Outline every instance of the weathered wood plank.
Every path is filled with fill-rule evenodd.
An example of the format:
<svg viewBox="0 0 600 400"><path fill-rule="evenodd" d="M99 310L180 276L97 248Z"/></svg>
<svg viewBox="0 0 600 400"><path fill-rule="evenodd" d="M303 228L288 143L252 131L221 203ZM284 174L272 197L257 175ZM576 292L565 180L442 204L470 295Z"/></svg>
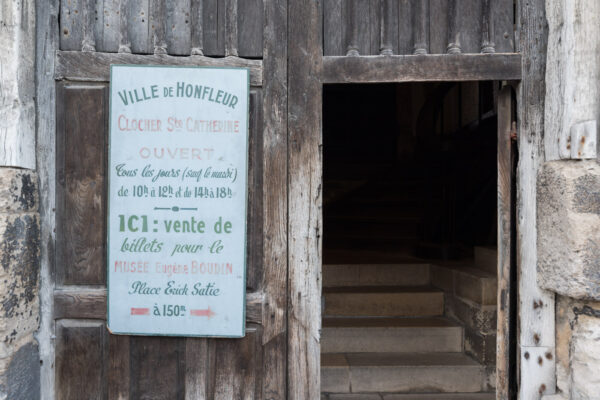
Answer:
<svg viewBox="0 0 600 400"><path fill-rule="evenodd" d="M458 54L462 52L461 35L461 26L460 28L461 20L461 15L460 13L462 0L448 0L448 41L447 50L446 50L448 54Z"/></svg>
<svg viewBox="0 0 600 400"><path fill-rule="evenodd" d="M398 24L399 30L398 35L398 47L399 45L398 54L401 55L412 54L414 45L413 36L413 4L414 0L400 0L399 5Z"/></svg>
<svg viewBox="0 0 600 400"><path fill-rule="evenodd" d="M496 391L498 399L508 399L510 392L511 366L510 368L511 347L510 342L512 339L510 329L511 307L511 297L515 295L511 282L512 268L511 264L512 254L512 223L513 207L512 186L513 172L512 141L510 136L512 120L512 92L510 86L506 86L499 92L498 105L498 149L497 153L498 165L498 182L497 205L498 227L498 266L497 332L496 367Z"/></svg>
<svg viewBox="0 0 600 400"><path fill-rule="evenodd" d="M203 37L204 33L203 6L204 1L192 1L191 8L191 13L190 17L191 21L191 55L203 55Z"/></svg>
<svg viewBox="0 0 600 400"><path fill-rule="evenodd" d="M54 319L106 319L106 309L107 300L106 289L87 289L74 287L57 289L53 291ZM262 319L262 308L263 294L260 292L247 293L246 300L246 321L249 323L261 323Z"/></svg>
<svg viewBox="0 0 600 400"><path fill-rule="evenodd" d="M65 50L71 50L80 51L83 38L83 27L84 23L82 22L83 14L83 0L73 0L69 1L60 1L60 49Z"/></svg>
<svg viewBox="0 0 600 400"><path fill-rule="evenodd" d="M460 19L459 33L462 52L468 54L481 52L481 26L482 4L482 0L460 0L460 7L459 11Z"/></svg>
<svg viewBox="0 0 600 400"><path fill-rule="evenodd" d="M342 44L343 40L342 29L342 0L324 0L324 55L329 56L340 56L346 54Z"/></svg>
<svg viewBox="0 0 600 400"><path fill-rule="evenodd" d="M83 13L81 21L83 23L82 36L81 51L96 51L96 43L98 36L96 21L98 18L96 6L102 7L103 1L87 0L83 0L82 9ZM99 27L102 27L101 22Z"/></svg>
<svg viewBox="0 0 600 400"><path fill-rule="evenodd" d="M263 50L263 0L238 0L238 19L237 23L238 41L238 52L240 57L255 58L261 58Z"/></svg>
<svg viewBox="0 0 600 400"><path fill-rule="evenodd" d="M382 4L382 0L369 0L369 17L368 22L369 38L369 42L368 55L375 55L380 54L380 51L382 43L382 27L383 23Z"/></svg>
<svg viewBox="0 0 600 400"><path fill-rule="evenodd" d="M97 26L96 37L96 51L107 52L117 52L120 41L120 25L121 17L120 13L121 5L121 0L106 0L102 1L97 1L96 28Z"/></svg>
<svg viewBox="0 0 600 400"><path fill-rule="evenodd" d="M209 365L208 345L209 339L199 338L185 338L185 360L186 364L185 375L185 400L208 399L208 395Z"/></svg>
<svg viewBox="0 0 600 400"><path fill-rule="evenodd" d="M414 32L414 43L413 54L418 55L429 54L429 21L430 17L429 6L429 0L418 0L415 6L415 15L413 20L415 25Z"/></svg>
<svg viewBox="0 0 600 400"><path fill-rule="evenodd" d="M491 3L492 14L491 18L494 22L494 33L492 37L495 47L496 52L515 52L514 23L514 13L513 0L493 0Z"/></svg>
<svg viewBox="0 0 600 400"><path fill-rule="evenodd" d="M129 35L129 23L128 18L129 10L127 0L119 0L119 22L118 28L119 32L118 45L118 53L131 53L131 43Z"/></svg>
<svg viewBox="0 0 600 400"><path fill-rule="evenodd" d="M141 54L148 54L153 52L154 48L150 44L149 36L150 16L149 0L129 0L126 2L127 8L127 22L128 36L131 43L131 52Z"/></svg>
<svg viewBox="0 0 600 400"><path fill-rule="evenodd" d="M184 399L184 383L185 339L164 337L130 337L131 357L131 373L130 377L131 383L131 398L140 399Z"/></svg>
<svg viewBox="0 0 600 400"><path fill-rule="evenodd" d="M224 41L224 17L225 17L223 0L204 0L203 5L203 33L204 43L203 50L205 55L210 56L224 56L225 52Z"/></svg>
<svg viewBox="0 0 600 400"><path fill-rule="evenodd" d="M36 98L44 100L37 102L36 113L37 131L36 150L37 172L39 179L40 229L40 280L44 282L39 289L40 315L40 327L38 331L40 366L40 396L42 400L53 399L55 394L55 342L52 338L56 333L53 315L54 265L55 260L56 188L56 113L57 109L56 94L57 85L53 78L55 58L54 53L59 47L59 16L60 6L58 0L36 0L36 44L35 48L36 88Z"/></svg>
<svg viewBox="0 0 600 400"><path fill-rule="evenodd" d="M108 343L107 388L108 386L108 398L118 400L130 399L130 336L124 335L115 335L109 334Z"/></svg>
<svg viewBox="0 0 600 400"><path fill-rule="evenodd" d="M544 0L518 1L518 14L519 50L523 56L522 79L518 89L519 124L518 129L518 140L519 162L517 170L518 193L517 200L517 250L519 307L519 354L523 357L528 347L537 347L551 349L555 348L555 306L553 294L542 290L537 285L536 198L536 184L538 168L543 160L543 144L545 97L545 85L539 84L545 80L548 30L546 20ZM540 373L536 363L520 363L520 372L519 399L536 398L531 395L539 392L541 381L530 379ZM544 374L543 383L546 387L545 395L553 393L556 381L553 364L547 363L553 368Z"/></svg>
<svg viewBox="0 0 600 400"><path fill-rule="evenodd" d="M110 77L110 64L144 64L186 66L237 67L248 68L250 72L250 86L262 86L262 61L245 59L236 57L214 58L198 56L190 57L176 57L165 55L142 55L123 53L96 53L66 52L58 51L56 55L55 79L59 80L64 79L75 81L108 82Z"/></svg>
<svg viewBox="0 0 600 400"><path fill-rule="evenodd" d="M309 0L290 1L289 17L288 58L289 62L288 99L288 183L289 187L288 260L288 399L318 399L320 395L320 380L321 276L322 189L322 116L322 37L321 33L322 11L320 2ZM390 58L390 56L377 56L377 58ZM351 60L360 57L346 57Z"/></svg>
<svg viewBox="0 0 600 400"><path fill-rule="evenodd" d="M191 12L192 0L172 0L167 2L166 7L166 43L170 55L191 55Z"/></svg>
<svg viewBox="0 0 600 400"><path fill-rule="evenodd" d="M495 45L493 41L494 35L494 21L492 17L493 13L492 6L493 8L493 2L489 0L483 0L482 3L481 28L481 53L495 53Z"/></svg>
<svg viewBox="0 0 600 400"><path fill-rule="evenodd" d="M225 56L238 56L238 0L224 0L225 4L225 28L224 36L225 46Z"/></svg>
<svg viewBox="0 0 600 400"><path fill-rule="evenodd" d="M381 44L379 51L379 54L384 55L392 55L398 53L398 2L394 0L383 0L381 3L381 10L380 14L382 17L380 38Z"/></svg>
<svg viewBox="0 0 600 400"><path fill-rule="evenodd" d="M502 80L519 80L521 75L521 56L517 54L498 54L488 55L475 54L471 55L453 56L444 55L408 56L335 57L324 57L323 64L323 83L366 83L389 82L432 81Z"/></svg>
<svg viewBox="0 0 600 400"><path fill-rule="evenodd" d="M215 346L216 358L214 368L214 394L211 398L218 400L241 399L257 399L262 398L261 393L261 380L260 367L262 364L262 359L260 339L260 329L256 327L249 327L246 332L246 336L241 339L223 339L218 341Z"/></svg>
<svg viewBox="0 0 600 400"><path fill-rule="evenodd" d="M263 398L284 400L287 395L287 337L286 333L287 327L286 307L287 303L287 200L288 196L287 179L287 90L288 74L287 70L288 28L288 0L264 0L264 50L263 127L263 207L264 211L263 226L263 275L261 285L264 295L262 314L263 331L262 336L263 353L262 374Z"/></svg>
<svg viewBox="0 0 600 400"><path fill-rule="evenodd" d="M107 89L104 85L88 86L69 85L64 87L64 97L60 100L64 101L63 115L57 116L62 120L60 134L61 157L59 161L57 174L61 201L57 205L57 230L59 238L56 265L57 282L64 284L103 284L105 280L105 253L104 249L105 227L105 148L107 112Z"/></svg>
<svg viewBox="0 0 600 400"><path fill-rule="evenodd" d="M448 41L448 0L430 0L430 19L429 30L430 54L442 54L446 53Z"/></svg>
<svg viewBox="0 0 600 400"><path fill-rule="evenodd" d="M263 102L261 90L253 90L250 94L250 110L248 156L248 192L247 197L248 205L247 228L247 274L246 285L248 290L253 291L259 290L263 272L263 214L263 167L262 108Z"/></svg>
<svg viewBox="0 0 600 400"><path fill-rule="evenodd" d="M344 45L347 56L356 56L360 55L359 34L359 23L360 13L359 6L360 0L349 0L342 3L342 24L344 31Z"/></svg>
<svg viewBox="0 0 600 400"><path fill-rule="evenodd" d="M168 54L166 38L167 9L166 4L166 0L149 0L149 30L148 39L149 41L148 46L153 54L158 55Z"/></svg>
<svg viewBox="0 0 600 400"><path fill-rule="evenodd" d="M56 326L56 398L68 400L93 399L105 399L105 383L104 368L98 368L104 364L105 356L105 330L104 323L100 321L82 321L64 320L58 322Z"/></svg>

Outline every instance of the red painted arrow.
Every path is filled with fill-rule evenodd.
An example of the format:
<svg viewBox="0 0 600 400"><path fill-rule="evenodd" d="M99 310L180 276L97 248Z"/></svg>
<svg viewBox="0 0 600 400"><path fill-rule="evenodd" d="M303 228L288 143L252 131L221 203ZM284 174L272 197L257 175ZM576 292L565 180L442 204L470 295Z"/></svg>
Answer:
<svg viewBox="0 0 600 400"><path fill-rule="evenodd" d="M216 315L210 308L209 306L207 309L192 309L190 310L190 314L193 316L198 316L203 317L201 316L208 317L209 319L213 316Z"/></svg>
<svg viewBox="0 0 600 400"><path fill-rule="evenodd" d="M149 315L150 313L150 312L149 308L131 308L131 315Z"/></svg>

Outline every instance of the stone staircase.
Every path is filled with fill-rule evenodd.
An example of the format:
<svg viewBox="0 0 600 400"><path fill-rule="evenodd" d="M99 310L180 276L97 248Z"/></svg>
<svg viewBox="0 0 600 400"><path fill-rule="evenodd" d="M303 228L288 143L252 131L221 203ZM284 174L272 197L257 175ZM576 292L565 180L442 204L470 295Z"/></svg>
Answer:
<svg viewBox="0 0 600 400"><path fill-rule="evenodd" d="M491 336L495 328L495 275L478 265L495 259L486 251L476 251L477 260L468 266L463 262L436 264L414 260L405 260L392 264L331 264L323 266L323 325L321 339L321 387L323 400L380 399L391 400L426 399L439 400L462 399L490 400L495 398L493 391L493 366L490 366L490 344L495 342L495 336ZM490 335L479 342L469 337L470 342L466 342L466 332L472 336Z"/></svg>

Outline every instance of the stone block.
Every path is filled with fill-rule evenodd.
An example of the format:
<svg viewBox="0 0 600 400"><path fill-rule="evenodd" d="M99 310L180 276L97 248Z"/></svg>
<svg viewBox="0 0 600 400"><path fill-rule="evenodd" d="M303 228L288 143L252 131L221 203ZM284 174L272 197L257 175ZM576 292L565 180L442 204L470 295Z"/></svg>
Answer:
<svg viewBox="0 0 600 400"><path fill-rule="evenodd" d="M578 299L600 300L600 165L595 161L554 161L545 163L538 176L537 193L537 220L538 282L540 286L566 296Z"/></svg>
<svg viewBox="0 0 600 400"><path fill-rule="evenodd" d="M483 335L471 329L466 328L465 331L465 352L470 355L482 364L487 365L485 366L495 365L496 361L496 334L491 334Z"/></svg>
<svg viewBox="0 0 600 400"><path fill-rule="evenodd" d="M484 335L495 334L496 330L497 313L496 306L487 306L478 304L469 300L457 298L456 296L447 296L445 304L445 314L463 323L465 327Z"/></svg>

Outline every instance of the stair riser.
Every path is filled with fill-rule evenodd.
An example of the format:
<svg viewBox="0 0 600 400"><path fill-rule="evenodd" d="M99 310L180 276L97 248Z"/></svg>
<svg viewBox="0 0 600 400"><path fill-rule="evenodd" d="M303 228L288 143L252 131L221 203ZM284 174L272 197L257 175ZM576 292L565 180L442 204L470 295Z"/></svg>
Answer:
<svg viewBox="0 0 600 400"><path fill-rule="evenodd" d="M425 264L387 265L323 265L323 287L360 286L394 285L401 286L416 286L429 284L430 278L429 269L429 265Z"/></svg>
<svg viewBox="0 0 600 400"><path fill-rule="evenodd" d="M321 349L322 353L383 352L407 353L414 352L461 352L463 343L462 329L458 327L452 327L396 328L392 327L380 328L322 328Z"/></svg>
<svg viewBox="0 0 600 400"><path fill-rule="evenodd" d="M422 293L402 292L400 293L326 293L324 314L326 316L387 316L394 317L439 316L443 314L444 304L443 292L428 292Z"/></svg>
<svg viewBox="0 0 600 400"><path fill-rule="evenodd" d="M483 391L484 372L481 366L428 366L424 367L406 366L361 366L359 367L322 367L321 372L321 390L325 392L344 393L357 392L376 392L380 393L391 392L409 392L413 393L426 392L444 392L451 393L462 392L469 393Z"/></svg>

